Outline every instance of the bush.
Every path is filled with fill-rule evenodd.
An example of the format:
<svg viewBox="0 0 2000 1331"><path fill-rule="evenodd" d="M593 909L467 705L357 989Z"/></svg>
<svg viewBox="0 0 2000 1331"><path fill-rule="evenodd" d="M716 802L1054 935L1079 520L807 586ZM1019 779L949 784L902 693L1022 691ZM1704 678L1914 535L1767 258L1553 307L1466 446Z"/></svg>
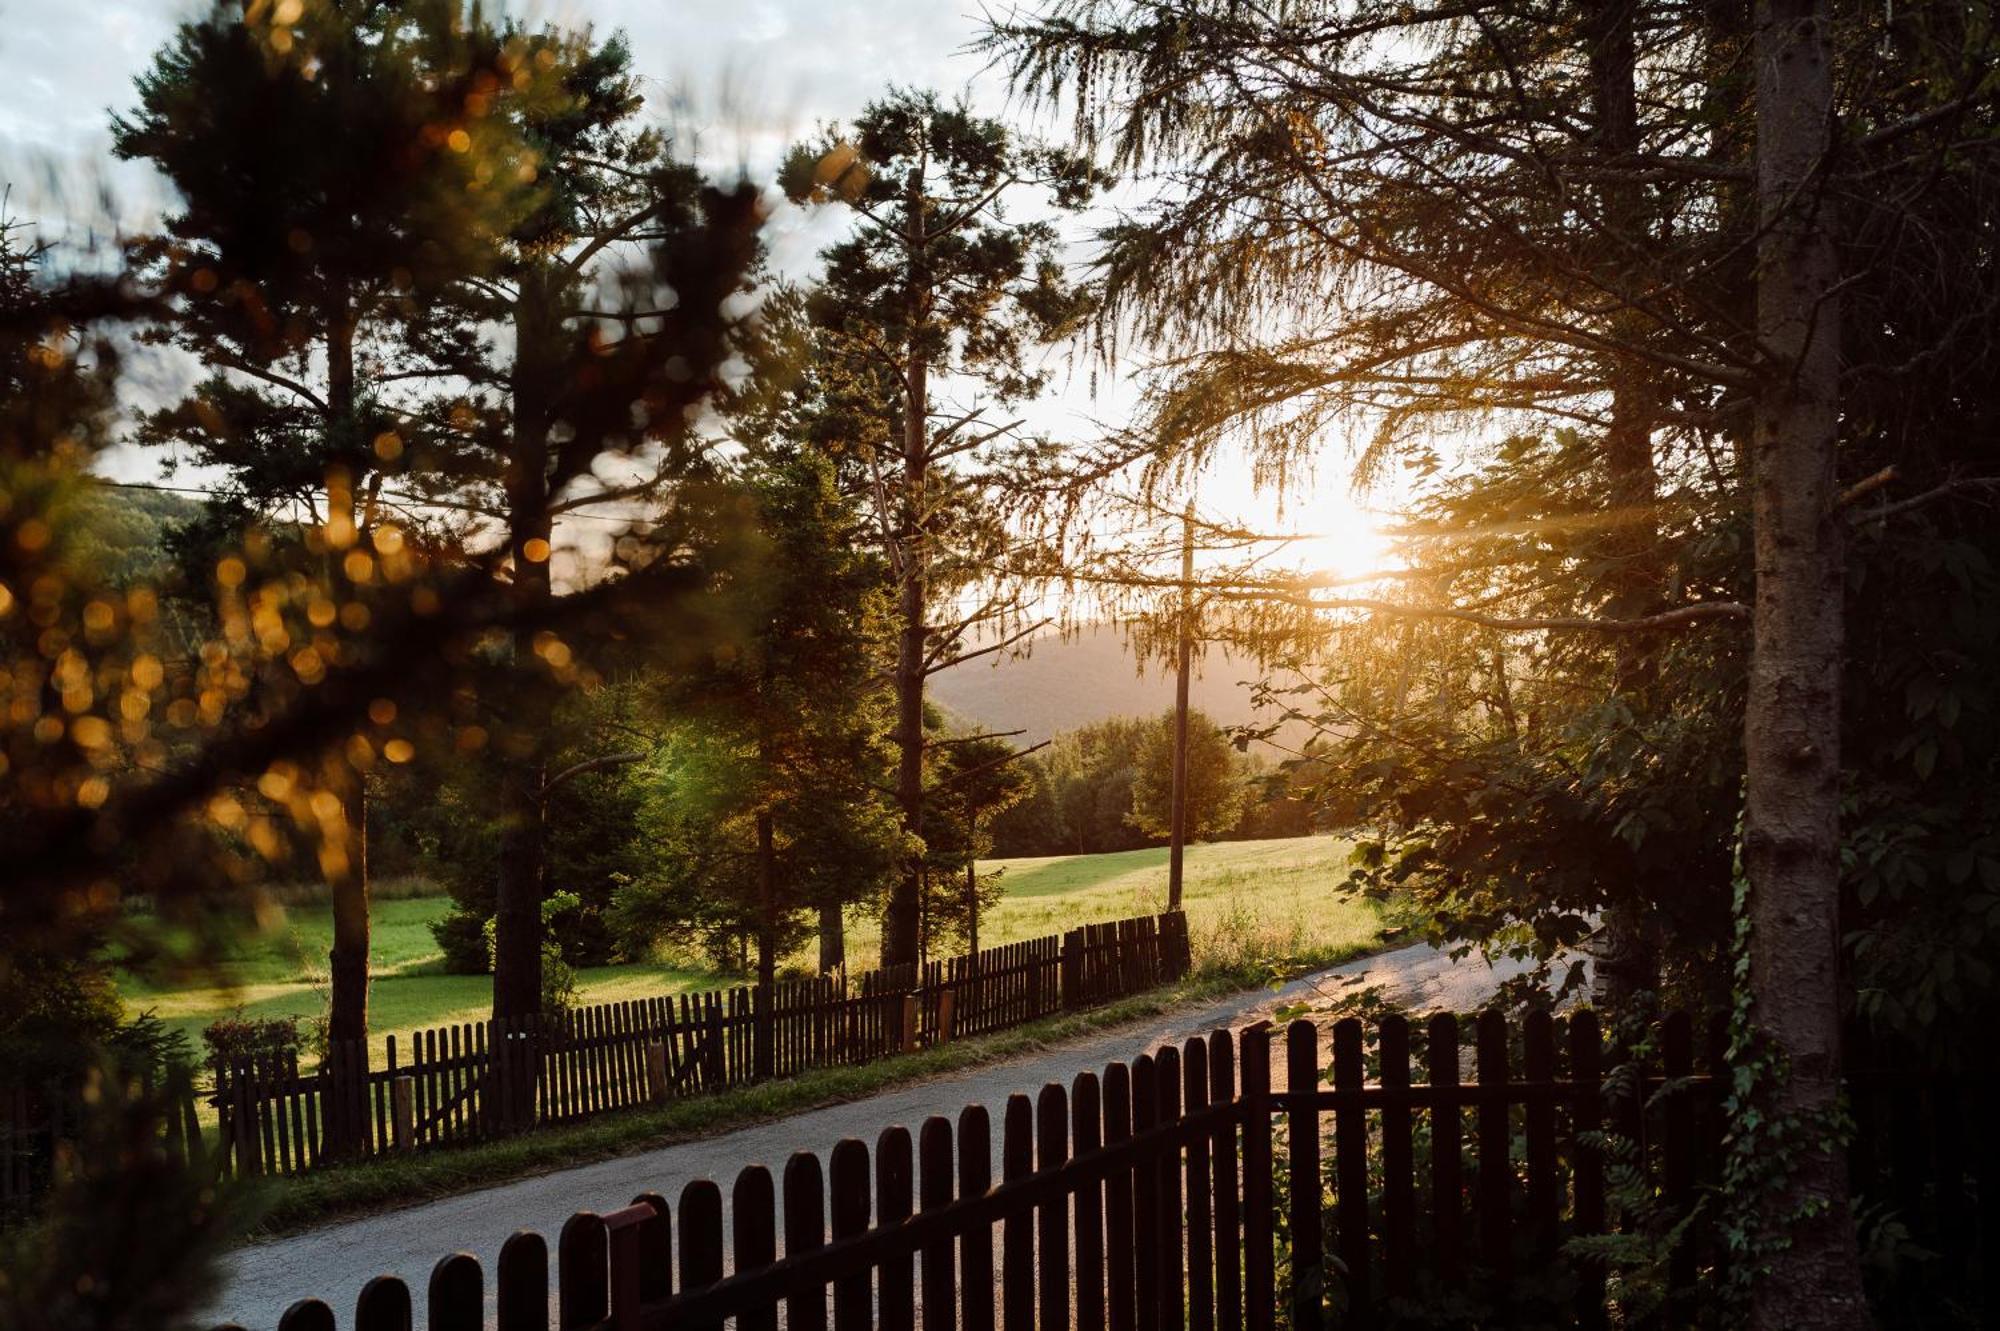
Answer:
<svg viewBox="0 0 2000 1331"><path fill-rule="evenodd" d="M491 918L460 907L451 911L431 924L430 929L443 954L444 970L451 974L489 974L493 964L493 923Z"/></svg>
<svg viewBox="0 0 2000 1331"><path fill-rule="evenodd" d="M302 1044L297 1018L284 1017L263 1019L246 1018L239 1007L233 1016L216 1021L203 1030L202 1038L211 1062L233 1062L239 1059L271 1057L297 1053Z"/></svg>

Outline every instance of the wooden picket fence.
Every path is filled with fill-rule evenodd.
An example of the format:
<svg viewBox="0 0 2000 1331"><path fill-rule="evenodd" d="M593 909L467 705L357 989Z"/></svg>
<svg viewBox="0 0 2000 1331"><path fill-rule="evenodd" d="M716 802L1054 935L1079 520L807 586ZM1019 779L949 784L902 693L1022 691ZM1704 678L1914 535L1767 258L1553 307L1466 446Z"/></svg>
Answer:
<svg viewBox="0 0 2000 1331"><path fill-rule="evenodd" d="M882 1132L873 1147L846 1139L825 1157L798 1151L776 1177L762 1164L742 1169L727 1194L712 1181L690 1182L675 1202L647 1193L618 1211L574 1214L558 1236L553 1284L545 1238L519 1231L500 1249L490 1300L481 1263L463 1252L439 1261L421 1292L429 1331L722 1331L829 1331L865 1331L1144 1331L1293 1331L1421 1325L1451 1299L1450 1324L1609 1326L1626 1318L1610 1301L1603 1269L1568 1245L1648 1206L1667 1250L1667 1304L1648 1324L1685 1326L1698 1283L1714 1281L1724 1259L1711 1225L1675 1226L1714 1178L1722 1148L1717 1046L1676 1015L1658 1033L1659 1060L1606 1075L1620 1054L1605 1047L1594 1015L1434 1019L1421 1029L1389 1016L1371 1034L1352 1018L1332 1026L1330 1070L1319 1028L1297 1021L1284 1033L1282 1075L1274 1080L1271 1029L1216 1033L1009 1099L1001 1122L996 1180L993 1125L984 1106ZM402 1279L383 1275L362 1288L346 1323L316 1297L292 1304L279 1331L413 1331L418 1301ZM1930 1184L1969 1223L1956 1235L1928 1236L1947 1261L1994 1270L1995 1180L1990 1168L1940 1174Z"/></svg>
<svg viewBox="0 0 2000 1331"><path fill-rule="evenodd" d="M820 1068L863 1063L956 1038L990 1033L1142 991L1185 975L1191 960L1185 915L1174 913L1108 923L928 964L777 984L769 993L747 987L586 1007L559 1017L468 1023L388 1038L385 1064L371 1068L365 1041L338 1043L316 1069L301 1070L295 1053L218 1065L214 1097L224 1167L238 1174L301 1173L332 1163L480 1140Z"/></svg>

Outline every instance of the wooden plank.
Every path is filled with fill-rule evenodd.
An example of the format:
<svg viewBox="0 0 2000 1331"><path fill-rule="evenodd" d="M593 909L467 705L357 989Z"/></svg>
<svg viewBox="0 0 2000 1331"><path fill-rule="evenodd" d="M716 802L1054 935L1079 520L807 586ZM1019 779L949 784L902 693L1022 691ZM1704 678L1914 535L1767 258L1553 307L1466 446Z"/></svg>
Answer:
<svg viewBox="0 0 2000 1331"><path fill-rule="evenodd" d="M991 1223L966 1226L960 1240L960 1303L963 1331L993 1331L995 1320L994 1283L994 1235ZM983 1105L966 1105L958 1118L958 1196L962 1201L984 1197L990 1189L992 1179L990 1118Z"/></svg>
<svg viewBox="0 0 2000 1331"><path fill-rule="evenodd" d="M1407 1297L1414 1289L1415 1243L1415 1173L1413 1153L1413 1116L1408 1099L1392 1099L1381 1111L1383 1186L1383 1245L1385 1288L1392 1298ZM1392 1013L1382 1018L1378 1028L1378 1059L1381 1085L1389 1091L1407 1093L1411 1085L1410 1039L1409 1024L1403 1016Z"/></svg>
<svg viewBox="0 0 2000 1331"><path fill-rule="evenodd" d="M1215 1331L1213 1251L1214 1242L1211 1163L1213 1152L1211 1135L1197 1132L1186 1141L1186 1247L1188 1331ZM1186 1040L1182 1055L1184 1107L1188 1117L1198 1117L1210 1106L1208 1052L1205 1040L1196 1037Z"/></svg>
<svg viewBox="0 0 2000 1331"><path fill-rule="evenodd" d="M1695 1202L1694 1109L1692 1097L1685 1085L1673 1086L1693 1074L1692 1020L1684 1010L1668 1014L1662 1030L1663 1071L1669 1085L1662 1097L1662 1168L1663 1200L1674 1221L1688 1214ZM1695 1252L1690 1234L1684 1231L1669 1255L1669 1316L1686 1320L1693 1303L1695 1272Z"/></svg>
<svg viewBox="0 0 2000 1331"><path fill-rule="evenodd" d="M1462 1144L1464 1115L1451 1096L1460 1084L1460 1050L1457 1018L1448 1012L1433 1015L1426 1030L1427 1083L1437 1094L1430 1107L1431 1151L1430 1190L1432 1258L1440 1280L1452 1285L1461 1279L1465 1268Z"/></svg>
<svg viewBox="0 0 2000 1331"><path fill-rule="evenodd" d="M765 1166L753 1165L740 1171L734 1185L731 1202L734 1270L739 1276L769 1268L777 1259L776 1197L772 1176ZM736 1331L778 1331L778 1309L773 1301L745 1309L735 1320Z"/></svg>
<svg viewBox="0 0 2000 1331"><path fill-rule="evenodd" d="M683 1293L701 1290L720 1281L724 1273L722 1196L719 1186L707 1179L690 1181L682 1190L676 1206L680 1246L679 1259L679 1284ZM721 1331L722 1322L718 1319L681 1323L683 1331Z"/></svg>
<svg viewBox="0 0 2000 1331"><path fill-rule="evenodd" d="M557 1253L558 1285L558 1325L561 1331L581 1331L595 1326L609 1316L608 1263L608 1239L602 1217L587 1211L573 1214L559 1233Z"/></svg>
<svg viewBox="0 0 2000 1331"><path fill-rule="evenodd" d="M443 1258L433 1267L427 1286L427 1314L426 1331L484 1331L484 1282L480 1263L470 1254L461 1252Z"/></svg>
<svg viewBox="0 0 2000 1331"><path fill-rule="evenodd" d="M1034 1331L1035 1301L1032 1218L1026 1206L1017 1206L1002 1220L1002 1251L1001 1309L1003 1331ZM1025 1094L1010 1095L1003 1120L1002 1163L1003 1183L1026 1179L1033 1170L1033 1109Z"/></svg>
<svg viewBox="0 0 2000 1331"><path fill-rule="evenodd" d="M871 1200L868 1151L859 1140L845 1139L835 1145L830 1162L830 1203L832 1236L835 1241L859 1237L870 1228ZM874 1324L871 1271L858 1263L855 1268L834 1283L833 1307L835 1331L870 1331Z"/></svg>
<svg viewBox="0 0 2000 1331"><path fill-rule="evenodd" d="M1068 1190L1060 1185L1068 1155L1069 1103L1063 1086L1052 1082L1043 1086L1037 1098L1037 1172L1056 1188L1042 1198L1037 1209L1037 1238L1039 1305L1038 1331L1068 1331L1071 1293Z"/></svg>
<svg viewBox="0 0 2000 1331"><path fill-rule="evenodd" d="M1076 1321L1079 1331L1105 1327L1105 1245L1103 1191L1095 1180L1086 1180L1074 1189L1074 1276ZM1071 1093L1072 1147L1076 1156L1086 1156L1099 1149L1103 1141L1103 1106L1098 1076L1086 1071L1075 1076Z"/></svg>
<svg viewBox="0 0 2000 1331"><path fill-rule="evenodd" d="M1132 1331L1136 1325L1134 1184L1129 1166L1113 1165L1107 1168L1103 1182L1107 1259L1107 1312L1110 1331ZM1106 1067L1102 1083L1104 1115L1103 1142L1108 1149L1128 1141L1132 1134L1132 1085L1130 1069L1121 1062Z"/></svg>
<svg viewBox="0 0 2000 1331"><path fill-rule="evenodd" d="M1178 1131L1181 1120L1182 1073L1179 1050L1171 1045L1160 1048L1155 1055L1158 1130L1162 1138L1157 1164L1157 1245L1160 1262L1159 1285L1159 1314L1162 1331L1184 1331L1186 1308L1184 1293L1186 1262L1181 1150Z"/></svg>
<svg viewBox="0 0 2000 1331"><path fill-rule="evenodd" d="M329 1305L317 1298L298 1300L287 1307L278 1322L278 1331L336 1331L336 1319Z"/></svg>
<svg viewBox="0 0 2000 1331"><path fill-rule="evenodd" d="M824 1247L826 1240L825 1182L819 1157L804 1150L794 1152L787 1163L783 1178L784 1248L787 1259ZM827 1290L821 1286L787 1299L785 1314L788 1331L827 1331Z"/></svg>
<svg viewBox="0 0 2000 1331"><path fill-rule="evenodd" d="M1270 1033L1267 1024L1245 1028L1240 1037L1243 1121L1242 1169L1243 1191L1242 1213L1244 1256L1243 1266L1245 1325L1249 1331L1274 1331L1276 1309L1272 1140L1270 1102Z"/></svg>
<svg viewBox="0 0 2000 1331"><path fill-rule="evenodd" d="M1242 1280L1241 1214L1238 1128L1235 1120L1225 1120L1218 1124L1211 1139L1214 1210L1215 1300L1217 1331L1242 1331L1244 1316ZM1235 1046L1228 1030L1216 1030L1209 1039L1210 1104L1225 1105L1236 1103Z"/></svg>
<svg viewBox="0 0 2000 1331"><path fill-rule="evenodd" d="M928 1215L944 1211L953 1203L954 1190L953 1130L949 1120L936 1115L928 1117L921 1127L918 1144L919 1168L919 1212ZM925 1331L956 1331L953 1243L947 1231L926 1242L920 1253L923 1322Z"/></svg>
<svg viewBox="0 0 2000 1331"><path fill-rule="evenodd" d="M1138 1331L1160 1331L1161 1281L1161 1256L1157 1244L1157 1218L1160 1202L1156 1148L1149 1148L1136 1155L1132 1171L1135 1257L1135 1325ZM1141 1054L1132 1061L1132 1092L1133 1138L1157 1140L1159 1077L1156 1063L1151 1055Z"/></svg>
<svg viewBox="0 0 2000 1331"><path fill-rule="evenodd" d="M907 1219L914 1210L914 1173L912 1136L906 1128L891 1125L878 1136L875 1161L877 1225L887 1227ZM881 1331L914 1331L915 1268L911 1253L899 1253L882 1260L878 1284L878 1318Z"/></svg>
<svg viewBox="0 0 2000 1331"><path fill-rule="evenodd" d="M526 1230L514 1232L502 1245L497 1270L497 1331L548 1331L549 1315L548 1255L546 1241L538 1234Z"/></svg>
<svg viewBox="0 0 2000 1331"><path fill-rule="evenodd" d="M1555 1104L1550 1096L1539 1094L1528 1097L1523 1112L1527 1198L1527 1239L1537 1268L1553 1265L1558 1251L1562 1182L1557 1171ZM1530 1084L1545 1085L1555 1080L1553 1020L1549 1012L1538 1008L1523 1019L1523 1075Z"/></svg>
<svg viewBox="0 0 2000 1331"><path fill-rule="evenodd" d="M1585 1009L1570 1018L1568 1034L1569 1078L1575 1084L1570 1110L1570 1155L1573 1193L1572 1232L1577 1235L1597 1235L1605 1231L1606 1213L1604 1158L1597 1141L1602 1129L1602 1041L1595 1013ZM1575 1308L1579 1327L1587 1331L1602 1331L1608 1324L1605 1296L1605 1274L1600 1263L1575 1261L1577 1288Z"/></svg>
<svg viewBox="0 0 2000 1331"><path fill-rule="evenodd" d="M670 1297L673 1291L672 1205L662 1194L648 1192L635 1195L632 1205L648 1207L654 1214L640 1223L636 1245L639 1267L638 1294L642 1304L652 1304Z"/></svg>
<svg viewBox="0 0 2000 1331"><path fill-rule="evenodd" d="M1487 1268L1504 1277L1513 1271L1510 1219L1514 1178L1510 1152L1510 1107L1504 1098L1482 1097L1476 1109L1477 1155L1477 1203L1480 1227L1480 1255ZM1509 1084L1508 1041L1504 1018L1498 1010L1489 1009L1480 1013L1477 1022L1477 1081L1482 1090L1503 1089Z"/></svg>
<svg viewBox="0 0 2000 1331"><path fill-rule="evenodd" d="M355 1331L412 1331L413 1321L412 1301L408 1288L401 1279L391 1276L379 1276L367 1281L357 1297Z"/></svg>
<svg viewBox="0 0 2000 1331"><path fill-rule="evenodd" d="M1322 1151L1318 1109L1296 1102L1287 1116L1289 1218L1293 1265L1290 1310L1292 1325L1302 1331L1316 1331L1322 1324L1328 1282L1324 1251ZM1366 1214L1365 1169L1365 1120L1357 1134L1351 1111L1340 1116L1336 1128L1338 1179L1336 1202L1343 1256L1352 1257L1347 1245L1354 1198L1350 1196L1350 1155L1359 1150L1364 1177L1359 1195L1364 1231ZM1309 1020L1297 1020L1287 1028L1287 1089L1294 1093L1317 1091L1320 1081L1317 1026ZM1358 1048L1348 1048L1359 1026L1350 1018L1336 1026L1335 1071L1343 1086L1360 1073ZM1360 1254L1357 1282L1365 1289L1367 1258L1365 1241Z"/></svg>

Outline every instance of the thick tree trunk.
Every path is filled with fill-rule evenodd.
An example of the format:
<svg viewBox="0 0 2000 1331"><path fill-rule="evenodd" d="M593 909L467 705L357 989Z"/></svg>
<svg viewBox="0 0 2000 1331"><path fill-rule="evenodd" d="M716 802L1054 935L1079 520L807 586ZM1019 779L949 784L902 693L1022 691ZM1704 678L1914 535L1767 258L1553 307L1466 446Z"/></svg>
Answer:
<svg viewBox="0 0 2000 1331"><path fill-rule="evenodd" d="M1763 1111L1814 1124L1777 1190L1760 1200L1764 1228L1780 1241L1753 1290L1752 1321L1757 1328L1859 1328L1867 1325L1842 1147L1830 1140L1840 1076L1839 836L1840 682L1843 635L1842 543L1834 470L1839 413L1838 254L1832 222L1816 199L1814 183L1828 152L1833 113L1828 0L1760 0L1754 50L1757 82L1757 180L1762 224L1757 319L1760 341L1774 359L1754 402L1753 469L1756 583L1753 645L1746 719L1747 798L1744 855L1750 893L1752 1021L1784 1065Z"/></svg>
<svg viewBox="0 0 2000 1331"><path fill-rule="evenodd" d="M328 1038L333 1041L361 1040L368 1033L368 979L371 911L367 849L365 772L353 769L340 790L346 834L345 845L327 855L334 932L329 957L330 1010L328 1016ZM357 539L355 489L360 482L359 468L348 458L357 429L354 350L355 320L349 300L337 297L330 313L327 349L329 456L340 474L328 476L329 565L338 566L340 552ZM343 764L345 759L329 759L331 765Z"/></svg>
<svg viewBox="0 0 2000 1331"><path fill-rule="evenodd" d="M841 904L831 903L820 906L818 914L819 968L821 974L831 974L844 970L845 958L844 914Z"/></svg>
<svg viewBox="0 0 2000 1331"><path fill-rule="evenodd" d="M1615 618L1640 618L1658 609L1664 583L1655 510L1658 482L1652 443L1654 412L1653 367L1616 360L1607 367L1613 393L1611 420L1603 445L1608 505L1614 519L1603 538L1616 571L1608 613ZM1617 885L1621 893L1604 909L1596 951L1594 998L1599 1006L1614 1011L1628 1007L1638 994L1659 989L1661 950L1655 903L1646 892L1644 879L1636 874ZM1599 152L1613 160L1638 152L1635 18L1639 0L1613 0L1598 7L1590 60ZM1613 177L1602 186L1605 263L1621 272L1644 253L1646 231L1643 194L1635 183ZM1614 644L1614 688L1636 717L1648 713L1654 677L1652 657L1656 639L1640 635L1621 635ZM1618 321L1623 337L1644 337L1643 319L1629 313Z"/></svg>
<svg viewBox="0 0 2000 1331"><path fill-rule="evenodd" d="M329 959L330 1007L327 1032L330 1041L364 1040L368 1032L368 977L370 946L370 908L366 806L363 773L353 772L351 786L342 795L347 824L346 843L334 861L337 868L330 876L333 936Z"/></svg>
<svg viewBox="0 0 2000 1331"><path fill-rule="evenodd" d="M522 279L515 310L516 353L511 388L514 423L505 480L509 514L514 600L527 617L514 639L516 691L505 741L498 746L501 766L501 856L496 885L493 1010L495 1019L516 1019L539 1013L542 1005L542 903L545 895L547 850L543 786L546 779L547 739L554 704L534 653L534 612L547 604L552 595L550 568L552 526L548 517L548 433L547 380L561 333L556 293L532 271Z"/></svg>
<svg viewBox="0 0 2000 1331"><path fill-rule="evenodd" d="M928 549L924 537L923 507L929 462L927 357L914 336L908 346L904 393L903 460L898 537L900 563L898 593L899 632L895 678L898 756L897 799L905 831L913 838L922 837L924 732L923 709L928 635L926 621ZM891 890L883 916L880 963L885 967L917 962L920 950L923 853L919 843L906 860ZM923 300L921 267L917 261L925 245L922 170L912 172L907 205L910 220L912 328L920 326Z"/></svg>

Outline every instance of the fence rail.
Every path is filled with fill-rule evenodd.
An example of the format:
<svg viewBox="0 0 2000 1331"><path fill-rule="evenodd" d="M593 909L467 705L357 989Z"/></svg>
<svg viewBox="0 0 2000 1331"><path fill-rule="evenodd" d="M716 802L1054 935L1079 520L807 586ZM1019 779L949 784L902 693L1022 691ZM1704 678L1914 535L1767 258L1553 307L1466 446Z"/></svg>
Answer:
<svg viewBox="0 0 2000 1331"><path fill-rule="evenodd" d="M927 964L778 984L768 993L746 987L590 1006L556 1017L467 1023L388 1037L384 1064L372 1067L366 1041L336 1043L316 1069L301 1070L296 1053L233 1060L214 1068L215 1144L222 1169L241 1175L304 1173L337 1162L466 1143L825 1067L858 1064L955 1038L992 1033L1141 991L1184 975L1191 961L1185 915L1174 913L1098 925ZM45 1187L64 1121L23 1090L0 1088L0 1202L23 1201ZM200 1133L190 1104L175 1131Z"/></svg>
<svg viewBox="0 0 2000 1331"><path fill-rule="evenodd" d="M1284 1034L1277 1079L1269 1027L1218 1033L1008 1099L996 1139L985 1107L882 1132L873 1147L843 1140L825 1157L798 1151L777 1176L760 1164L742 1170L728 1193L706 1179L687 1184L674 1205L651 1193L614 1212L575 1214L560 1232L553 1286L546 1239L518 1232L500 1249L490 1305L480 1262L462 1252L438 1262L423 1293L431 1331L496 1325L513 1330L637 1331L777 1331L840 1331L1243 1331L1454 1324L1608 1326L1633 1311L1614 1308L1585 1239L1651 1211L1664 1257L1665 1306L1647 1314L1658 1325L1689 1325L1688 1300L1724 1263L1714 1223L1682 1225L1721 1160L1719 1041L1701 1040L1686 1016L1669 1017L1658 1033L1659 1058L1641 1066L1606 1048L1592 1014L1532 1016L1513 1028L1492 1012L1468 1024L1442 1015L1419 1030L1389 1016L1371 1034L1351 1018L1332 1026L1330 1060L1316 1025L1295 1021ZM1926 1186L1947 1232L1908 1217L1920 1240L1961 1271L1993 1270L1996 1181L1989 1152L1983 1166L1955 1156ZM403 1280L385 1275L361 1289L349 1323L316 1298L292 1304L279 1331L412 1331L418 1305Z"/></svg>

